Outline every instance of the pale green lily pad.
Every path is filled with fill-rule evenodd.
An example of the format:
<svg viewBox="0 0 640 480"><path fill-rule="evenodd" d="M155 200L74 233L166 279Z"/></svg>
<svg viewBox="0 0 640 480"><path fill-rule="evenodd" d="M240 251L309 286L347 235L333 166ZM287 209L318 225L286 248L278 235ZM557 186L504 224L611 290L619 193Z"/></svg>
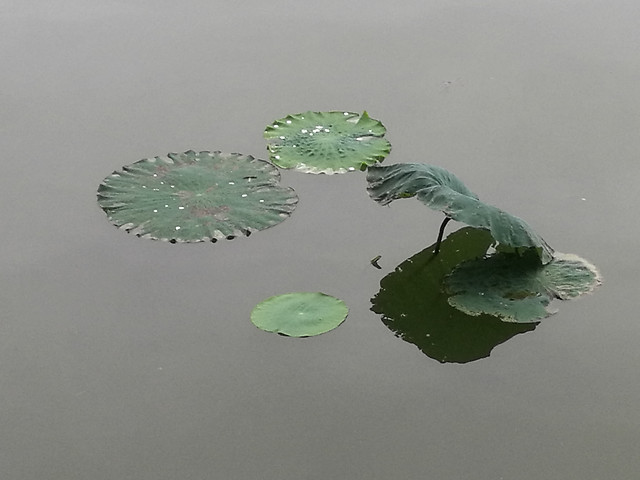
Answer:
<svg viewBox="0 0 640 480"><path fill-rule="evenodd" d="M325 112L308 112L289 115L267 126L263 136L267 139L271 162L282 168L294 169L307 173L324 174L345 173L349 171L361 170L382 160L390 153L391 144L383 138L386 130L382 123L369 117L365 111L361 114L335 111Z"/></svg>
<svg viewBox="0 0 640 480"><path fill-rule="evenodd" d="M426 164L417 163L415 164L397 164L386 166L373 166L368 169L367 177L369 194L377 202L385 206L395 199L407 198L415 196L423 203L434 210L442 211L447 217L474 227L489 230L494 239L501 244L517 248L532 248L536 249L543 264L549 263L553 257L553 250L525 221L498 208L484 203L454 175L443 168Z"/></svg>
<svg viewBox="0 0 640 480"><path fill-rule="evenodd" d="M290 215L297 205L298 198L293 189L281 186L279 170L269 163L251 156L232 153L187 151L183 153L144 159L127 166L107 177L98 188L98 202L114 225L141 237L176 242L196 242L248 235L253 231L262 230L280 223Z"/></svg>
<svg viewBox="0 0 640 480"><path fill-rule="evenodd" d="M447 292L452 295L447 299L450 305L470 315L490 314L500 317L503 321L525 323L538 321L554 313L550 308L551 301L555 299L567 300L592 291L601 283L601 277L595 266L577 255L556 253L554 259L546 265L540 265L535 255L520 256L514 253L499 252L487 257L462 263L444 281Z"/></svg>
<svg viewBox="0 0 640 480"><path fill-rule="evenodd" d="M296 292L271 297L256 305L251 314L251 321L259 328L268 332L273 332L292 337L302 337L313 336L328 332L341 324L345 319L348 313L348 308L343 301L331 296L317 292Z"/></svg>

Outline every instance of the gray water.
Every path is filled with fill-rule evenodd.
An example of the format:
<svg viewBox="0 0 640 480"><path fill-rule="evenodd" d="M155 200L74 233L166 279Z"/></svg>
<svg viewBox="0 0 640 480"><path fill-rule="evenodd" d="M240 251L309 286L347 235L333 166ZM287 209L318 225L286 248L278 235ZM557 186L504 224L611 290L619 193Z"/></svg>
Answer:
<svg viewBox="0 0 640 480"><path fill-rule="evenodd" d="M495 1L450 0L293 2L227 1L4 0L0 5L0 134L3 156L0 185L3 244L0 254L0 467L3 479L281 479L636 479L640 473L640 413L637 216L640 145L640 8L635 0ZM366 111L386 125L393 150L385 162L429 162L452 170L484 200L526 219L557 250L581 255L599 266L606 282L592 295L558 305L559 312L531 330L494 347L490 357L462 364L440 363L394 335L370 308L384 275L434 241L442 217L411 199L382 208L366 196L364 173L318 176L284 171L282 183L296 188L301 200L293 216L277 227L243 238L211 244L176 245L139 239L113 228L95 202L96 186L112 171L142 158L193 149L265 155L264 125L291 112L335 110ZM351 310L346 322L335 330L315 338L293 339L263 332L248 321L252 307L268 296L292 291L322 291L345 300ZM368 261L381 254L379 271Z"/></svg>

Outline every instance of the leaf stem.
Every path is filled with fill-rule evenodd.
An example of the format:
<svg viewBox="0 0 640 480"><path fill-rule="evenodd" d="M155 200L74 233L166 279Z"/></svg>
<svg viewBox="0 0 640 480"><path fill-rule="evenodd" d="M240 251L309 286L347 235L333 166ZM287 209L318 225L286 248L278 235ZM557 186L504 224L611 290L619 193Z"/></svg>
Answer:
<svg viewBox="0 0 640 480"><path fill-rule="evenodd" d="M441 243L445 228L448 223L452 218L448 216L446 216L442 223L440 227L438 236L436 244L434 251L434 255L437 255L439 252Z"/></svg>

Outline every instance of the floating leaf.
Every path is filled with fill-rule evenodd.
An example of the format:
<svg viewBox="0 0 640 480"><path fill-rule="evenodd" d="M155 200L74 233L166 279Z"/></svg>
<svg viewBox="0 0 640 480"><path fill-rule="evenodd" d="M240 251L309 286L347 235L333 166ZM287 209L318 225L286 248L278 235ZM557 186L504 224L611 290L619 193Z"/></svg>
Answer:
<svg viewBox="0 0 640 480"><path fill-rule="evenodd" d="M348 315L348 309L343 301L331 296L321 293L301 292L303 293L289 293L268 298L257 305L251 313L251 321L260 329L293 337L302 337L318 335L329 331L340 325Z"/></svg>
<svg viewBox="0 0 640 480"><path fill-rule="evenodd" d="M385 206L396 199L416 196L423 203L435 210L444 212L448 217L471 226L489 230L494 239L499 243L518 248L536 248L541 260L546 265L553 257L553 249L524 221L496 207L483 203L453 174L442 168L425 164L397 164L388 166L369 166L367 177L369 194L377 202Z"/></svg>
<svg viewBox="0 0 640 480"><path fill-rule="evenodd" d="M465 363L488 357L494 347L517 335L536 329L536 324L505 323L490 315L470 316L452 307L447 301L448 296L442 289L443 278L463 261L482 257L494 242L488 231L466 227L451 234L443 241L439 255L433 255L433 245L404 261L396 269L381 280L379 291L372 300L371 310L382 315L382 322L398 337L416 346L426 355L442 363Z"/></svg>
<svg viewBox="0 0 640 480"><path fill-rule="evenodd" d="M98 189L98 202L114 225L142 237L180 242L194 242L248 235L253 231L260 230L276 225L288 217L296 206L298 199L293 189L283 187L278 183L280 177L277 168L267 162L236 153L230 154L188 151L183 153L144 159L127 166L106 178Z"/></svg>
<svg viewBox="0 0 640 480"><path fill-rule="evenodd" d="M602 282L596 267L576 255L556 253L554 259L546 265L540 265L535 255L522 255L500 252L484 258L466 262L457 267L445 280L446 289L451 296L448 300L452 306L470 315L478 315L484 313L497 316L508 322L534 322L553 314L548 307L553 299L570 299L591 291Z"/></svg>
<svg viewBox="0 0 640 480"><path fill-rule="evenodd" d="M360 170L383 160L390 152L391 144L383 138L386 130L380 121L370 118L366 112L361 115L349 112L307 112L290 115L275 121L266 127L264 137L269 140L268 147L271 162L282 168L293 168L308 173L320 174L345 173L349 171Z"/></svg>

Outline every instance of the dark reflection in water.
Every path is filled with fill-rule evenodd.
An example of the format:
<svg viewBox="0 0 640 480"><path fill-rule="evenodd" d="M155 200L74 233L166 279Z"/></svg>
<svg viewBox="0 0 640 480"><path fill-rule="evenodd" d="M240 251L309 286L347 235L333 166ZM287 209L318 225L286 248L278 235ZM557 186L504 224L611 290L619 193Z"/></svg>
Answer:
<svg viewBox="0 0 640 480"><path fill-rule="evenodd" d="M400 338L415 345L428 356L443 363L465 363L488 357L493 348L518 334L534 330L537 324L525 324L507 323L488 315L470 316L450 306L447 301L447 295L442 292L442 280L459 262L483 256L493 241L488 231L466 227L451 234L442 242L439 255L433 256L434 244L401 263L396 269L381 280L380 290L372 300L371 310L382 315L382 322Z"/></svg>

